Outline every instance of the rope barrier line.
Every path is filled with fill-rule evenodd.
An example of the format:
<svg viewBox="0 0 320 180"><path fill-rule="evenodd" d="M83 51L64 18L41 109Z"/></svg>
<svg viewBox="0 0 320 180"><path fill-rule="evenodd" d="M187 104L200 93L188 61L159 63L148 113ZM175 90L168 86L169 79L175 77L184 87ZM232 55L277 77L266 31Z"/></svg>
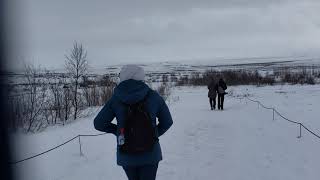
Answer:
<svg viewBox="0 0 320 180"><path fill-rule="evenodd" d="M274 108L264 106L263 104L259 102L259 103L263 108L273 110Z"/></svg>
<svg viewBox="0 0 320 180"><path fill-rule="evenodd" d="M310 133L316 137L320 139L320 135L317 134L306 127L303 123L295 121L289 119L284 116L274 108L267 107L260 102L261 101L253 100L251 99L246 96L243 96L247 99L253 102L258 103L259 106L260 104L263 108L268 109L274 110L273 111L273 113L275 112L281 117L285 120L292 123L297 124L300 126L300 135L297 137L300 138L301 136L301 127L302 127L308 131ZM273 115L273 120L274 118L274 114Z"/></svg>
<svg viewBox="0 0 320 180"><path fill-rule="evenodd" d="M299 122L293 121L288 119L288 118L285 117L280 113L276 110L275 111L276 113L285 120L286 120L293 123L298 124L302 124Z"/></svg>
<svg viewBox="0 0 320 180"><path fill-rule="evenodd" d="M77 138L80 138L81 136L84 137L88 137L99 136L107 134L105 133L100 133L102 134L86 135L78 135L70 139L65 142L50 149L38 154L32 156L18 161L13 162L9 162L9 164L16 164L24 161L29 160L42 155L54 150L74 140Z"/></svg>
<svg viewBox="0 0 320 180"><path fill-rule="evenodd" d="M14 162L10 162L10 164L15 164L31 159L47 153L64 145L70 142L79 137L79 136L80 135L76 136L65 142L59 145L48 150L38 154L24 159Z"/></svg>
<svg viewBox="0 0 320 180"><path fill-rule="evenodd" d="M320 136L316 134L310 130L302 124L301 125L302 127L312 134L320 139Z"/></svg>

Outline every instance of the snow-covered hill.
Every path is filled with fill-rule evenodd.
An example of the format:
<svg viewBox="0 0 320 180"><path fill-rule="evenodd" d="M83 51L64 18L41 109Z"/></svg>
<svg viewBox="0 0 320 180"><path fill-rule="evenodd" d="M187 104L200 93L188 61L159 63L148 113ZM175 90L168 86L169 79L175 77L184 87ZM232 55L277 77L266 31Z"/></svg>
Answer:
<svg viewBox="0 0 320 180"><path fill-rule="evenodd" d="M257 99L269 106L274 107L288 118L305 124L316 133L320 133L319 109L320 86L272 86L260 87L248 86L228 87L229 95L225 98L225 111L210 111L207 96L207 91L205 87L199 88L181 87L174 89L169 104L174 122L172 127L165 135L160 138L164 159L160 164L157 179L162 180L169 179L178 180L182 179L189 180L205 179L242 180L281 180L285 179L296 180L318 180L320 176L320 156L318 155L320 147L320 140L305 131L302 132L302 138L297 138L300 128L295 124L288 123L276 115L274 121L272 117L272 111L264 109L249 101L241 100L233 97L249 94L251 99ZM116 139L112 134L95 137L81 137L82 150L84 155L80 157L78 139L55 150L46 154L13 166L21 180L98 180L102 179L115 180L127 179L121 167L117 166L115 157ZM81 119L63 127L51 127L41 133L25 135L21 134L13 134L16 160L30 156L46 150L79 134L95 134L100 132L94 130L92 121L99 108L97 107L96 112L91 116Z"/></svg>

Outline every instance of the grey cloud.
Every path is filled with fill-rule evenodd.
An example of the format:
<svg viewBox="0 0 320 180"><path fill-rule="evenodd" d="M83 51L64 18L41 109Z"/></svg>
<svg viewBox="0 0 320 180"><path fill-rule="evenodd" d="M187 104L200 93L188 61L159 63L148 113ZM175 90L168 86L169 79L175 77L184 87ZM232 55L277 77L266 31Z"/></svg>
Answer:
<svg viewBox="0 0 320 180"><path fill-rule="evenodd" d="M54 1L44 0L20 0L22 10L20 15L24 22L21 33L25 38L29 57L46 66L61 66L64 61L64 54L68 52L74 40L81 41L88 50L88 57L93 65L103 65L120 61L153 60L202 58L235 56L266 56L287 55L311 52L315 52L319 47L319 16L320 2L316 0L301 1L295 0L242 0L221 1L215 0L170 0L154 1L150 0L136 1L128 1L70 0L66 1L58 0Z"/></svg>

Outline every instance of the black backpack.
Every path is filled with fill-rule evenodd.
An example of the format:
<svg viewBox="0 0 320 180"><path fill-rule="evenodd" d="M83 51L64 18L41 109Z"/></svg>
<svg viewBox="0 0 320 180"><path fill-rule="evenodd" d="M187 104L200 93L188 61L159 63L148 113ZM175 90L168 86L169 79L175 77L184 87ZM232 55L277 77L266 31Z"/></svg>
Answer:
<svg viewBox="0 0 320 180"><path fill-rule="evenodd" d="M149 93L148 93L144 99L134 104L125 104L127 107L127 116L125 120L124 129L123 131L124 135L124 145L119 145L121 153L127 153L134 154L153 151L152 150L155 143L158 139L155 133L155 127L153 127L151 118L145 107L145 103Z"/></svg>

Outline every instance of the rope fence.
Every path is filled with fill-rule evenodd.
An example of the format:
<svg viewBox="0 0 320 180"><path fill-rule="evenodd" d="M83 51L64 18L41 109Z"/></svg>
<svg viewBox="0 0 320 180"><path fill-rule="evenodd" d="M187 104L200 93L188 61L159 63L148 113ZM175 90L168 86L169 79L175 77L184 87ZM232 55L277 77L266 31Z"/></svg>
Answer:
<svg viewBox="0 0 320 180"><path fill-rule="evenodd" d="M258 104L258 109L260 106L263 107L265 109L272 110L273 112L273 120L275 120L275 114L279 115L281 118L291 123L293 123L299 125L299 136L296 138L301 138L302 136L302 128L306 130L311 134L316 137L320 139L320 135L319 135L308 128L303 124L303 123L291 120L287 118L278 111L273 107L268 107L264 105L264 104L257 100L250 99L249 97L245 96L241 98L237 98L241 100L240 101L244 98L250 101Z"/></svg>
<svg viewBox="0 0 320 180"><path fill-rule="evenodd" d="M80 156L84 155L83 154L81 144L81 137L91 137L104 135L107 133L101 133L99 134L85 135L81 135L81 134L74 137L52 148L50 148L50 149L35 155L31 156L27 158L24 158L24 159L13 162L9 162L9 164L17 164L22 162L25 161L35 158L42 155L59 148L60 147L61 147L70 142L78 138L79 142Z"/></svg>
<svg viewBox="0 0 320 180"><path fill-rule="evenodd" d="M14 165L37 157L59 148L72 141L78 138L80 154L81 157L83 155L81 141L81 137L92 137L104 135L107 133L101 133L99 134L80 134L58 145L50 149L35 155L13 162L9 162L9 163ZM312 131L303 124L303 123L295 121L289 119L284 116L274 108L272 107L268 107L261 103L260 101L251 99L249 97L245 96L241 98L237 97L233 97L239 99L240 99L240 101L245 98L246 99L250 101L258 104L258 109L260 106L264 108L265 109L272 110L273 112L273 120L275 120L275 113L285 120L292 123L300 125L299 126L299 130L300 134L299 134L298 138L301 138L302 136L302 128L303 128L316 137L320 139L320 135L319 135Z"/></svg>

